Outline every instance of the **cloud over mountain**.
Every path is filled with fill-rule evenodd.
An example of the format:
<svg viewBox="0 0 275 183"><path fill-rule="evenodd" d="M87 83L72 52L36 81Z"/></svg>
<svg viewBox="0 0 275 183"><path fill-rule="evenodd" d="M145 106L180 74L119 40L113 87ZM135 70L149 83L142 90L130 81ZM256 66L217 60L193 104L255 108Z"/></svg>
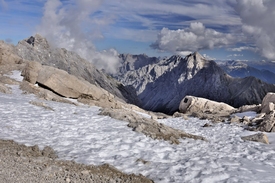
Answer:
<svg viewBox="0 0 275 183"><path fill-rule="evenodd" d="M108 50L101 52L97 51L93 43L94 40L102 38L101 29L103 27L111 22L112 22L112 17L99 17L90 16L95 13L100 6L103 0L96 0L90 1L86 0L82 0L66 2L62 2L59 0L48 0L45 4L43 17L41 23L37 28L37 32L47 38L52 45L59 47L63 47L69 50L77 52L81 56L95 64L99 69L104 69L108 72L112 73L116 72L119 62L118 53L113 49ZM86 25L94 25L92 26L84 26Z"/></svg>
<svg viewBox="0 0 275 183"><path fill-rule="evenodd" d="M255 43L255 44L262 56L268 59L273 60L275 59L275 33L274 29L275 25L274 17L275 13L275 0L237 0L234 6L236 11L239 15L241 19L242 23L242 29L244 33L248 36L250 42Z"/></svg>
<svg viewBox="0 0 275 183"><path fill-rule="evenodd" d="M204 49L210 49L222 47L230 45L236 42L237 38L232 35L228 33L223 33L206 27L200 22L192 22L188 28L175 30L170 30L167 28L163 28L158 35L156 42L151 45L155 49L173 52L185 52L187 51L192 52Z"/></svg>

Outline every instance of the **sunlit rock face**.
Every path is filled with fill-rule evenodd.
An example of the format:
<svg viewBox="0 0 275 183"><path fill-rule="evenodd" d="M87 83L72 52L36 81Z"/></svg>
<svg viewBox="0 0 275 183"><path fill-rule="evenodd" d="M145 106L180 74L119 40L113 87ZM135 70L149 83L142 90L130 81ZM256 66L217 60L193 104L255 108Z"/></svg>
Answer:
<svg viewBox="0 0 275 183"><path fill-rule="evenodd" d="M187 95L191 95L229 104L234 107L238 107L249 104L259 104L268 91L275 91L275 86L271 84L268 84L254 77L238 78L234 78L225 73L214 61L207 60L197 52L189 55L184 58L180 56L174 56L161 60L156 63L149 64L139 68L130 70L117 76L118 80L124 84L133 86L136 90L139 98L142 102L142 107L148 110L163 112L170 114L177 111L181 100Z"/></svg>
<svg viewBox="0 0 275 183"><path fill-rule="evenodd" d="M16 51L19 56L27 60L40 62L41 64L51 66L65 71L71 74L84 79L91 83L101 87L108 91L122 100L126 102L131 103L138 105L139 103L135 90L128 86L123 86L123 85L96 68L95 66L86 60L80 57L77 53L69 51L63 48L56 48L52 47L48 41L40 35L36 34L36 35L25 40L20 41L16 47Z"/></svg>

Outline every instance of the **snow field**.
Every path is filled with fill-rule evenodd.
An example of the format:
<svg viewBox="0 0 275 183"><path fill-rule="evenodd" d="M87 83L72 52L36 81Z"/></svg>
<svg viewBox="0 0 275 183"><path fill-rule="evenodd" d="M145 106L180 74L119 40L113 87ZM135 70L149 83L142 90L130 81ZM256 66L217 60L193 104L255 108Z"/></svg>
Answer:
<svg viewBox="0 0 275 183"><path fill-rule="evenodd" d="M73 160L80 163L100 165L98 164L108 163L127 173L140 173L152 179L156 182L203 182L207 183L216 182L274 182L275 178L275 136L272 134L268 135L272 144L268 145L252 142L245 142L239 137L255 133L244 131L243 128L236 125L220 123L215 124L211 127L203 128L202 126L210 121L193 118L186 120L179 118L174 118L159 120L162 123L187 132L206 137L209 142L189 139L181 140L181 144L177 145L173 145L164 141L154 140L142 134L134 132L128 127L126 122L116 120L109 117L98 115L99 111L99 107L78 106L48 101L42 101L55 110L53 111L47 110L43 108L30 104L29 101L37 100L34 95L23 95L17 86L12 86L13 90L13 94L4 94L0 93L0 139L12 139L20 143L28 145L33 145L38 144L41 149L47 145L53 147L61 159ZM14 73L13 77L20 79L18 73ZM137 159L148 161L145 165Z"/></svg>

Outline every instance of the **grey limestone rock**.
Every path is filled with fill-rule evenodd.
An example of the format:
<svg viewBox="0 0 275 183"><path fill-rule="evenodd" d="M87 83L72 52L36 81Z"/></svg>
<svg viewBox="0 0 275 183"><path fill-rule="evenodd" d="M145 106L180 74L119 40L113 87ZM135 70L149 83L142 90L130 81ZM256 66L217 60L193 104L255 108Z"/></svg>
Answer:
<svg viewBox="0 0 275 183"><path fill-rule="evenodd" d="M269 144L268 138L265 134L261 133L257 133L257 134L246 136L240 138L247 141L252 141L259 142L267 144Z"/></svg>
<svg viewBox="0 0 275 183"><path fill-rule="evenodd" d="M179 139L184 138L189 138L203 140L207 140L203 137L186 133L180 130L175 129L162 124L152 119L148 118L146 118L138 114L131 110L125 109L114 109L106 108L101 111L100 115L103 115L112 117L112 118L128 122L128 127L134 128L133 129L133 130L144 134L154 139L162 139L168 141L172 143L179 144Z"/></svg>
<svg viewBox="0 0 275 183"><path fill-rule="evenodd" d="M108 91L119 98L123 101L130 103L137 104L138 106L139 102L136 93L130 86L126 87L117 81L101 71L95 68L91 63L84 59L74 52L69 51L63 48L56 48L52 47L48 41L37 33L34 37L33 44L28 42L30 39L23 40L18 43L15 48L16 53L22 58L26 60L35 61L39 62L43 65L51 66L65 71L73 75L84 79L94 85L99 86Z"/></svg>

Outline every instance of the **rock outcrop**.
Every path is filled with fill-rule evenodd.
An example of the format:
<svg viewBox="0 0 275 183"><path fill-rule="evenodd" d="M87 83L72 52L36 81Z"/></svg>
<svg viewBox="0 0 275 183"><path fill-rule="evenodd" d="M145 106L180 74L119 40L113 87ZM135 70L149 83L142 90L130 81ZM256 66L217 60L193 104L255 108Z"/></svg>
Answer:
<svg viewBox="0 0 275 183"><path fill-rule="evenodd" d="M51 66L65 71L79 78L82 78L91 83L106 90L119 98L123 101L137 105L139 105L139 101L136 94L135 90L130 87L131 86L126 87L117 81L101 71L97 69L89 62L80 57L79 55L74 52L69 51L63 48L55 48L51 47L47 40L39 35L37 33L33 38L34 40L27 39L23 40L18 43L15 48L15 52L22 58L26 60L32 61L36 61L44 65Z"/></svg>
<svg viewBox="0 0 275 183"><path fill-rule="evenodd" d="M268 138L265 134L261 133L256 133L258 134L255 134L247 136L241 137L242 140L249 141L259 142L267 144L269 144Z"/></svg>
<svg viewBox="0 0 275 183"><path fill-rule="evenodd" d="M236 108L245 105L260 104L266 93L275 91L275 85L265 83L260 80L253 77L239 78L234 78L225 73L214 61L207 60L197 52L196 52L183 58L180 56L173 56L167 59L164 59L158 62L141 67L135 70L131 70L116 77L125 85L130 85L136 88L139 99L142 101L142 107L147 110L156 111L172 114L177 110L181 100L187 95L195 96L226 103Z"/></svg>
<svg viewBox="0 0 275 183"><path fill-rule="evenodd" d="M229 115L237 111L235 108L227 104L220 102L213 101L206 99L198 97L191 96L187 96L182 99L180 104L179 107L179 111L183 113L199 113L218 114L224 114Z"/></svg>
<svg viewBox="0 0 275 183"><path fill-rule="evenodd" d="M261 113L269 113L275 109L274 107L275 105L275 93L270 93L272 92L268 93L267 94L264 98L261 105Z"/></svg>
<svg viewBox="0 0 275 183"><path fill-rule="evenodd" d="M41 65L40 63L36 62L29 62L26 66L22 73L24 80L29 82L33 84L37 83L40 86L48 89L63 97L78 99L86 98L86 99L99 102L99 106L117 107L118 105L114 95L111 94L105 90L92 84L88 82L83 79L80 79L73 75L71 75L64 71L50 66Z"/></svg>
<svg viewBox="0 0 275 183"><path fill-rule="evenodd" d="M115 119L124 121L129 122L128 126L134 129L133 130L144 134L154 139L160 139L168 141L172 143L179 144L179 139L189 138L201 140L206 140L206 139L200 136L189 134L184 132L180 130L174 129L165 125L162 124L152 119L144 117L135 112L131 110L123 109L114 109L106 108L101 111L100 115L110 116L111 117Z"/></svg>
<svg viewBox="0 0 275 183"><path fill-rule="evenodd" d="M227 104L220 102L213 101L203 98L191 96L187 96L182 99L180 104L179 107L179 112L190 115L196 117L212 120L214 122L219 122L224 121L233 113L237 111L235 108Z"/></svg>

